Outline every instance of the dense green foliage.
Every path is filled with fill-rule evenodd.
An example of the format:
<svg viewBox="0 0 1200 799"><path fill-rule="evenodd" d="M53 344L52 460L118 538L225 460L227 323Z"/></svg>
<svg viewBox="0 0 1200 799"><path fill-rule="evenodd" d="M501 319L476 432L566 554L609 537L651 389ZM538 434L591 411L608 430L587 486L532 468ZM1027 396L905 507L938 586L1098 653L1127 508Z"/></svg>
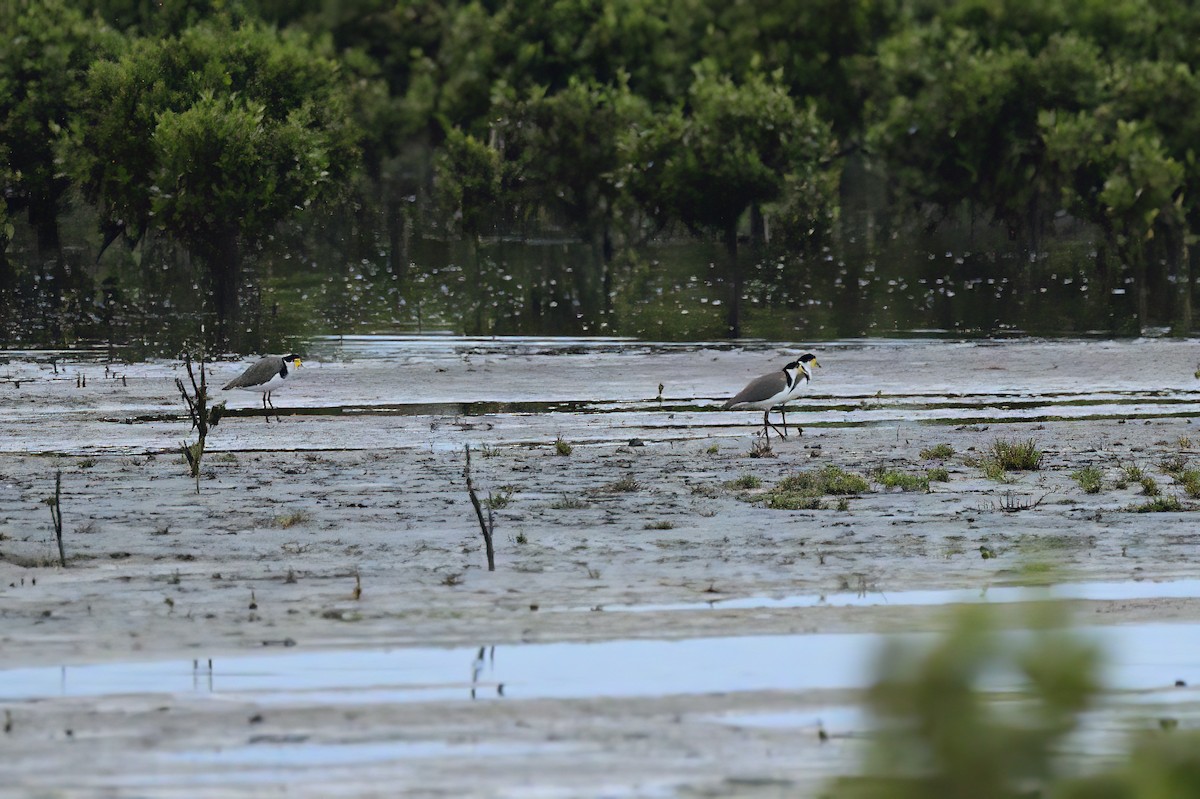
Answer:
<svg viewBox="0 0 1200 799"><path fill-rule="evenodd" d="M1131 738L1126 756L1110 767L1090 767L1085 775L1070 755L1080 749L1078 734L1089 726L1086 714L1113 702L1102 686L1103 658L1082 634L1066 629L1067 614L1060 605L1046 603L1006 617L992 607L973 607L957 612L949 628L930 645L890 643L880 654L868 701L878 733L872 734L860 775L837 780L822 795L830 799L1016 799L1020 797L1142 799L1186 799L1200 796L1200 740L1195 732L1176 728L1179 720L1142 718L1143 728ZM1104 727L1092 718L1090 732L1094 735Z"/></svg>
<svg viewBox="0 0 1200 799"><path fill-rule="evenodd" d="M644 247L663 238L707 243L712 270L690 276L711 284L712 333L740 335L746 307L801 309L821 269L858 271L884 255L880 242L950 230L978 247L977 231L994 230L1010 243L988 253L1032 264L1082 249L1106 296L1133 287L1135 318L1108 320L1114 331L1134 331L1152 321L1190 330L1195 229L1200 222L1200 166L1191 142L1200 120L1200 13L1181 0L793 0L771 5L705 0L585 0L581 2L391 0L327 3L310 0L11 0L0 15L0 292L52 285L55 303L71 291L82 310L100 302L96 285L129 286L124 273L151 256L201 292L221 322L234 321L247 298L286 259L302 255L334 273L346 263L386 277L384 300L396 314L427 301L426 280L461 298L451 325L477 332L504 332L512 306L567 309L558 320L581 330L620 328L616 302L664 281ZM575 241L570 267L515 266L508 241ZM1170 302L1151 308L1151 291Z"/></svg>

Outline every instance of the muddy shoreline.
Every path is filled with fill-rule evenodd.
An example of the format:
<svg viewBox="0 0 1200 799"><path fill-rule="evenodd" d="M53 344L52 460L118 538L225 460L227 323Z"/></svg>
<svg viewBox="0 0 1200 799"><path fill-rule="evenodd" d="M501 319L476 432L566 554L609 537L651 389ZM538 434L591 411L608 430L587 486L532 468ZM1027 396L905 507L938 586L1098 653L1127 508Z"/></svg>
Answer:
<svg viewBox="0 0 1200 799"><path fill-rule="evenodd" d="M173 385L177 363L105 364L10 355L0 366L0 678L18 668L215 658L312 652L417 647L510 647L538 643L938 630L941 608L885 602L895 592L1021 585L1048 573L1072 582L1153 582L1196 578L1196 505L1162 464L1200 460L1200 397L1191 342L847 342L816 349L824 367L789 417L806 431L774 445L774 458L751 458L755 413L718 413L719 401L795 348L546 348L541 344L438 341L415 349L401 341L326 347L296 386L276 395L282 423L249 415L227 418L211 435L199 496L176 450L188 433ZM662 695L647 699L593 698L383 703L368 710L345 703L261 707L253 692L161 694L150 688L131 697L47 696L36 702L0 697L19 723L7 740L20 762L14 795L175 795L197 785L213 754L245 749L247 761L205 787L211 795L260 795L264 785L314 797L336 785L352 795L382 794L384 784L422 795L749 795L808 794L827 776L850 768L858 747L854 729L822 746L812 724L781 728L713 723L711 716L854 705L854 695L763 691ZM784 476L829 465L867 476L875 469L948 470L927 492L871 488L816 510L771 510L762 499ZM1200 598L1116 596L1077 602L1080 623L1108 625L1194 620ZM976 461L996 439L1035 440L1045 454L1042 469L990 481ZM480 534L462 480L464 446L471 446L474 482L494 499L497 571L486 572ZM333 762L293 780L278 762L303 757L309 744L358 753L359 777ZM841 595L886 598L873 606L721 607L721 600ZM1135 465L1185 508L1171 513L1131 513L1147 500L1142 485L1123 478ZM45 499L61 469L66 569L60 569ZM490 766L488 779L474 782L455 772L468 744ZM1089 465L1102 470L1103 490L1087 495L1071 475ZM81 758L110 758L94 775L64 777ZM923 458L921 452L943 442L955 450L947 459ZM147 744L142 756L117 749L131 736ZM238 393L229 406L250 410L257 396ZM212 364L216 385L239 365ZM339 749L348 742L383 746L384 752ZM443 747L385 749L417 739Z"/></svg>

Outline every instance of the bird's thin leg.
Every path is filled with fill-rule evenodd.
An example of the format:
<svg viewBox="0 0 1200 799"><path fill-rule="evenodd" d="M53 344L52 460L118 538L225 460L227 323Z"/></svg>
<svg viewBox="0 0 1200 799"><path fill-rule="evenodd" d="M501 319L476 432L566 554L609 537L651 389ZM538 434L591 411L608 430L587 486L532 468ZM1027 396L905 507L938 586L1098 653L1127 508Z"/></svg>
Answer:
<svg viewBox="0 0 1200 799"><path fill-rule="evenodd" d="M786 424L785 426L785 430L781 432L780 428L769 422L769 410L764 413L764 424L769 426L775 429L780 436L785 439L787 438L786 429Z"/></svg>
<svg viewBox="0 0 1200 799"><path fill-rule="evenodd" d="M267 392L266 399L271 408L277 412L275 413L277 422L281 421L278 411L276 407L271 399L271 392Z"/></svg>
<svg viewBox="0 0 1200 799"><path fill-rule="evenodd" d="M787 431L787 409L786 405L780 405L779 411L784 417L784 431ZM804 435L804 428L796 425L796 435Z"/></svg>
<svg viewBox="0 0 1200 799"><path fill-rule="evenodd" d="M268 394L264 392L263 397L263 402L264 418L265 422L269 423L269 413L267 409L267 398Z"/></svg>
<svg viewBox="0 0 1200 799"><path fill-rule="evenodd" d="M786 438L787 433L786 412L786 406L780 406L780 411L782 419L783 434Z"/></svg>

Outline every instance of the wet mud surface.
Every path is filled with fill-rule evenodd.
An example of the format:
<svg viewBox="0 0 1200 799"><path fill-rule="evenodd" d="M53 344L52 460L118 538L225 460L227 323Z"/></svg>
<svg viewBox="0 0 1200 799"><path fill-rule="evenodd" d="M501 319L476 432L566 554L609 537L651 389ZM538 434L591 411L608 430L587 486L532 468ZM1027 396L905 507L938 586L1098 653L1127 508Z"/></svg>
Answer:
<svg viewBox="0 0 1200 799"><path fill-rule="evenodd" d="M805 433L772 443L773 457L751 457L761 412L720 412L720 403L756 375L779 367L799 350L785 346L697 346L525 339L495 341L436 338L318 341L297 381L273 395L282 421L263 422L256 393L216 392L233 410L210 434L199 496L177 449L189 433L169 362L125 364L39 352L0 356L0 706L13 720L2 741L20 767L0 793L72 795L330 795L528 796L813 794L828 776L852 769L870 724L859 708L875 647L885 634L926 635L943 628L946 604L1022 601L1025 585L1053 573L1075 605L1078 624L1130 652L1123 636L1146 636L1143 651L1179 651L1179 659L1113 667L1113 707L1092 721L1084 749L1099 754L1168 707L1187 727L1196 698L1173 682L1200 685L1200 659L1155 641L1192 641L1199 609L1196 508L1173 467L1200 462L1200 391L1192 342L841 342L813 348L823 367L787 417ZM764 501L783 477L828 465L863 475L947 469L928 491L895 491L870 478L868 489L809 510L773 510ZM1034 440L1044 453L1041 469L989 480L978 462L997 439ZM463 481L463 446L472 447L472 479L494 508L497 571L487 572L480 533ZM66 570L61 568L46 504L60 469ZM1132 512L1151 499L1127 469L1138 466L1180 510L1162 513ZM1086 494L1072 474L1091 465L1103 473L1101 492ZM223 385L243 364L210 364L212 386ZM955 454L935 460L921 453L947 443Z"/></svg>

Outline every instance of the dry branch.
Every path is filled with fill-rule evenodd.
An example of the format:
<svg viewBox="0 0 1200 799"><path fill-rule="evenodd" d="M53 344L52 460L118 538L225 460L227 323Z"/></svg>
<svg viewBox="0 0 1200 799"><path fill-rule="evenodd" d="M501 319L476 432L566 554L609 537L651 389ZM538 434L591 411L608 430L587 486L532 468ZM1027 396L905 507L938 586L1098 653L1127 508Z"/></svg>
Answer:
<svg viewBox="0 0 1200 799"><path fill-rule="evenodd" d="M492 536L494 520L489 502L488 514L486 520L484 516L481 503L477 496L473 483L470 470L470 450L469 445L465 445L466 460L464 474L470 499L472 503L483 535L489 571L495 571L493 540Z"/></svg>
<svg viewBox="0 0 1200 799"><path fill-rule="evenodd" d="M61 500L61 477L62 473L59 469L56 474L55 489L55 493L53 498L48 498L47 503L50 507L60 559L60 565L64 568L66 568L65 554L62 531Z"/></svg>

